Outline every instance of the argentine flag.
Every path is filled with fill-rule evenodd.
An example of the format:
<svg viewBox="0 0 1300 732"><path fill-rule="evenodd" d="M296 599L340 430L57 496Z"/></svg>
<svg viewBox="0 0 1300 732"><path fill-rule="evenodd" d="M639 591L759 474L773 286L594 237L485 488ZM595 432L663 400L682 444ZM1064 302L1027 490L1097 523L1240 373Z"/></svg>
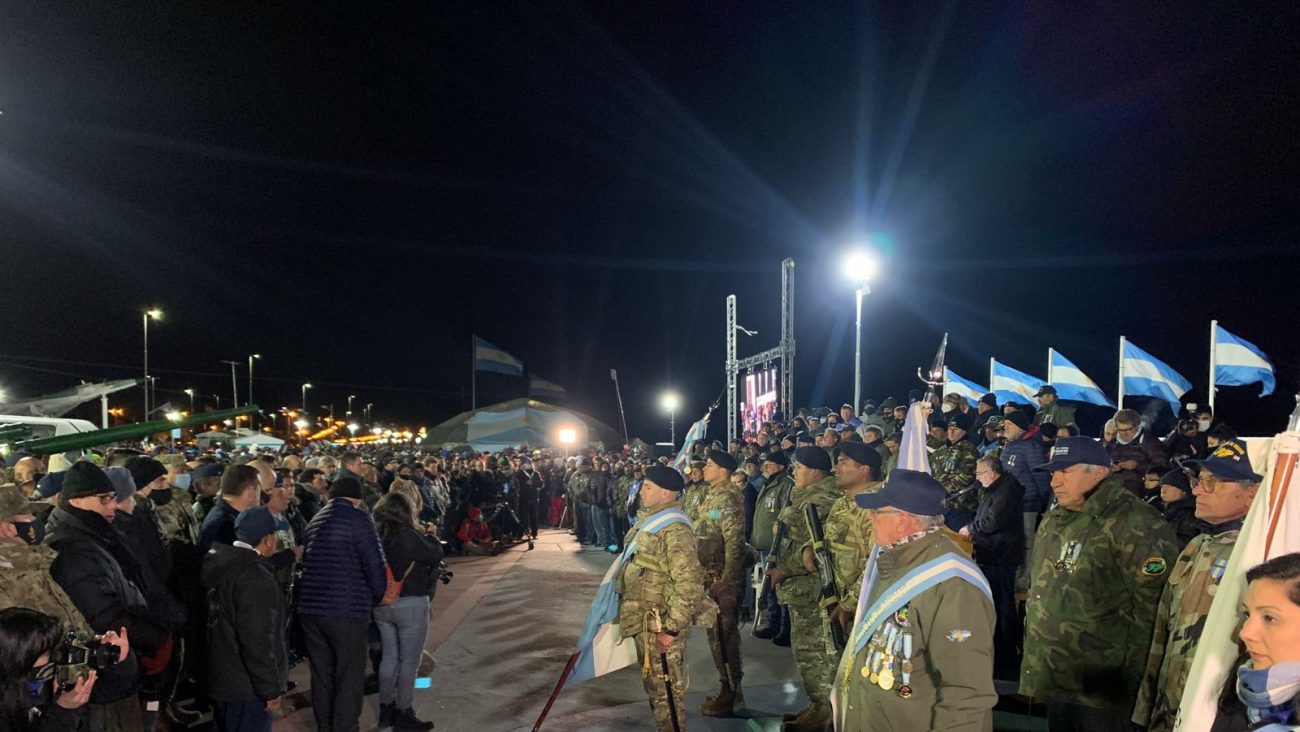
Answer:
<svg viewBox="0 0 1300 732"><path fill-rule="evenodd" d="M1101 406L1114 407L1115 405L1102 391L1098 385L1055 349L1050 349L1049 381L1057 390L1058 399L1082 402Z"/></svg>
<svg viewBox="0 0 1300 732"><path fill-rule="evenodd" d="M1213 346L1215 367L1212 375L1213 381L1212 386L1239 386L1260 383L1262 387L1260 398L1274 393L1275 387L1274 368L1263 352L1252 344L1230 333L1216 323L1214 327L1214 341Z"/></svg>
<svg viewBox="0 0 1300 732"><path fill-rule="evenodd" d="M1168 402L1175 413L1179 410L1181 396L1191 389L1191 383L1184 377L1168 365L1158 360L1126 339L1122 339L1122 360L1120 366L1124 396L1143 396L1159 398Z"/></svg>
<svg viewBox="0 0 1300 732"><path fill-rule="evenodd" d="M684 471L688 463L691 447L695 442L705 439L711 410L702 419L695 422L690 428L684 437L683 445L671 463L672 467L680 472Z"/></svg>
<svg viewBox="0 0 1300 732"><path fill-rule="evenodd" d="M946 383L944 388L945 394L955 393L963 397L973 406L977 406L980 399L987 390L971 381L957 375L945 366L945 375Z"/></svg>
<svg viewBox="0 0 1300 732"><path fill-rule="evenodd" d="M1035 404L1035 394L1046 382L991 359L992 363L991 376L991 389L1000 404L1013 401L1025 404Z"/></svg>
<svg viewBox="0 0 1300 732"><path fill-rule="evenodd" d="M474 349L474 370L492 372L515 376L523 376L522 362L514 356L474 335L473 341Z"/></svg>

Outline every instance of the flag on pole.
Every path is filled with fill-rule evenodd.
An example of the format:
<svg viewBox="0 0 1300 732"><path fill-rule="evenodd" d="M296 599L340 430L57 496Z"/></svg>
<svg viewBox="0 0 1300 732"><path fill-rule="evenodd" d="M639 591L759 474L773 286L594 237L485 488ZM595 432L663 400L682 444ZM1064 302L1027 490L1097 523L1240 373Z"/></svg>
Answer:
<svg viewBox="0 0 1300 732"><path fill-rule="evenodd" d="M932 473L928 457L929 451L927 447L928 419L927 410L922 408L923 402L916 402L909 407L906 415L899 448L897 467L909 470Z"/></svg>
<svg viewBox="0 0 1300 732"><path fill-rule="evenodd" d="M1180 407L1180 397L1192 388L1191 383L1171 367L1152 356L1126 339L1123 346L1123 359L1120 369L1123 379L1123 391L1125 396L1143 396L1159 398L1168 402L1176 415Z"/></svg>
<svg viewBox="0 0 1300 732"><path fill-rule="evenodd" d="M977 406L980 399L987 390L975 383L957 375L949 369L945 368L945 376L946 382L944 388L946 394L954 393L963 397L973 406Z"/></svg>
<svg viewBox="0 0 1300 732"><path fill-rule="evenodd" d="M1275 378L1273 365L1261 350L1251 343L1232 334L1216 324L1213 343L1215 366L1213 376L1215 386L1239 386L1260 383L1262 387L1260 397L1268 396L1275 391Z"/></svg>
<svg viewBox="0 0 1300 732"><path fill-rule="evenodd" d="M1025 404L1035 404L1035 393L1047 382L993 360L992 377L990 386L999 403L1013 401Z"/></svg>
<svg viewBox="0 0 1300 732"><path fill-rule="evenodd" d="M522 362L514 356L474 335L474 370L492 372L515 376L523 376Z"/></svg>
<svg viewBox="0 0 1300 732"><path fill-rule="evenodd" d="M1101 406L1115 407L1115 404L1102 391L1098 385L1058 351L1051 351L1051 383L1057 390L1058 399L1076 401Z"/></svg>
<svg viewBox="0 0 1300 732"><path fill-rule="evenodd" d="M1209 732L1215 720L1219 695L1230 674L1234 674L1238 651L1234 638L1240 619L1240 605L1246 588L1245 573L1267 559L1300 551L1300 433L1288 430L1269 440L1263 438L1247 440L1252 465L1264 463L1267 467L1220 582L1201 634L1180 705L1178 732ZM1267 458L1259 461L1261 451Z"/></svg>
<svg viewBox="0 0 1300 732"><path fill-rule="evenodd" d="M536 376L530 373L529 384L529 397L560 399L564 398L566 390L562 387L552 382L547 381Z"/></svg>
<svg viewBox="0 0 1300 732"><path fill-rule="evenodd" d="M672 467L680 472L684 471L687 464L690 451L690 446L696 442L705 438L707 431L708 422L712 409L704 415L702 419L695 422L686 433L683 444L672 463Z"/></svg>

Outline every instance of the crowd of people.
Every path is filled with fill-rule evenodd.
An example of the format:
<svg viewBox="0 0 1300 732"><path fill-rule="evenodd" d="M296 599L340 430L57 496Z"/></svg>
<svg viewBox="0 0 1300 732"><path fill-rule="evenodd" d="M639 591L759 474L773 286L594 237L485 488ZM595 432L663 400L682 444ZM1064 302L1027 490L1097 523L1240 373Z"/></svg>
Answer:
<svg viewBox="0 0 1300 732"><path fill-rule="evenodd" d="M212 722L220 730L268 730L295 663L308 663L314 721L321 732L359 730L364 693L379 693L379 726L424 731L434 726L414 714L413 697L437 586L450 579L443 554L487 555L534 540L543 526L568 528L585 547L618 555L621 631L638 641L647 693L660 730L685 729L683 650L692 626L705 627L719 677L700 710L707 716L730 716L745 708L740 624L752 618L754 636L791 649L809 704L784 720L786 730L991 729L995 678L1019 683L1020 694L1045 704L1050 730L1171 729L1205 617L1260 479L1233 430L1198 406L1166 437L1155 436L1132 409L1117 410L1098 437L1081 436L1072 409L1046 385L1035 406L950 397L801 410L787 422L769 421L729 445L694 443L682 468L628 446L569 455L526 446L493 454L377 448L241 454L118 447L76 455L15 455L0 495L0 654L6 730L140 732ZM1300 654L1300 558L1290 554L1250 570L1241 667L1222 697L1221 730L1265 722L1295 724L1294 673ZM899 454L908 413L925 421L929 474Z"/></svg>

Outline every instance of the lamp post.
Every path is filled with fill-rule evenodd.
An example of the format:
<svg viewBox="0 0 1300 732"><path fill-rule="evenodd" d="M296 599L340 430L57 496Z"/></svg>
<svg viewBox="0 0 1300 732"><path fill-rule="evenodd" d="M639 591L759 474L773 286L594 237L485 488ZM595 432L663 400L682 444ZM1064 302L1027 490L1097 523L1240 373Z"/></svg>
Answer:
<svg viewBox="0 0 1300 732"><path fill-rule="evenodd" d="M352 410L353 402L357 395L348 395L347 400L347 406L346 415L350 417L352 414Z"/></svg>
<svg viewBox="0 0 1300 732"><path fill-rule="evenodd" d="M250 354L248 358L248 366L249 370L248 377L248 385L247 406L253 405L253 377L254 361L261 358L261 354ZM250 425L250 429L255 429L255 414L250 413L249 417Z"/></svg>
<svg viewBox="0 0 1300 732"><path fill-rule="evenodd" d="M675 447L675 412L679 405L680 401L678 395L674 392L670 391L664 393L661 398L661 405L664 410L668 412L670 420L670 441Z"/></svg>
<svg viewBox="0 0 1300 732"><path fill-rule="evenodd" d="M189 396L190 404L190 408L189 412L190 416L195 415L195 390L192 388L187 388L182 391Z"/></svg>
<svg viewBox="0 0 1300 732"><path fill-rule="evenodd" d="M564 456L567 458L572 445L576 442L576 431L572 428L561 428L558 433L559 442L564 446Z"/></svg>
<svg viewBox="0 0 1300 732"><path fill-rule="evenodd" d="M367 403L364 412L364 423L368 425L372 423L372 411L373 403Z"/></svg>
<svg viewBox="0 0 1300 732"><path fill-rule="evenodd" d="M150 409L150 395L149 391L150 379L148 363L148 332L150 319L161 322L164 312L159 308L153 308L142 312L143 338L143 364L144 386L144 414L142 419L148 421Z"/></svg>
<svg viewBox="0 0 1300 732"><path fill-rule="evenodd" d="M870 294L869 281L878 271L878 263L875 257L865 249L858 249L847 255L845 263L845 273L850 280L860 284L856 291L856 323L853 412L856 416L862 408L861 381L862 306L864 295Z"/></svg>
<svg viewBox="0 0 1300 732"><path fill-rule="evenodd" d="M304 383L301 388L302 396L302 411L305 415L307 411L307 391L314 386L310 383Z"/></svg>
<svg viewBox="0 0 1300 732"><path fill-rule="evenodd" d="M238 363L237 361L223 361L220 362L231 366L232 386L232 407L238 408L237 387L237 379L236 370Z"/></svg>

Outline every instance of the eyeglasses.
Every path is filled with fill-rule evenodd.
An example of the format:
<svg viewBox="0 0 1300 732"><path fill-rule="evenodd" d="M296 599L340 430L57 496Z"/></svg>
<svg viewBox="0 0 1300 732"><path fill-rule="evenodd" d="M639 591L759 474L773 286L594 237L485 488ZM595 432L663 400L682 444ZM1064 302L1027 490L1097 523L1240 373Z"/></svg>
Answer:
<svg viewBox="0 0 1300 732"><path fill-rule="evenodd" d="M1135 434L1139 429L1137 425L1130 427L1117 427L1116 431L1121 434Z"/></svg>
<svg viewBox="0 0 1300 732"><path fill-rule="evenodd" d="M112 503L116 502L116 498L115 494L107 494L103 495L94 496L98 499L100 505L106 506Z"/></svg>
<svg viewBox="0 0 1300 732"><path fill-rule="evenodd" d="M893 515L905 513L905 512L897 510L889 509L874 509L869 512L873 515Z"/></svg>
<svg viewBox="0 0 1300 732"><path fill-rule="evenodd" d="M1213 494L1220 484L1232 482L1223 480L1219 478L1211 476L1199 476L1195 478L1196 483L1201 489L1204 494Z"/></svg>

